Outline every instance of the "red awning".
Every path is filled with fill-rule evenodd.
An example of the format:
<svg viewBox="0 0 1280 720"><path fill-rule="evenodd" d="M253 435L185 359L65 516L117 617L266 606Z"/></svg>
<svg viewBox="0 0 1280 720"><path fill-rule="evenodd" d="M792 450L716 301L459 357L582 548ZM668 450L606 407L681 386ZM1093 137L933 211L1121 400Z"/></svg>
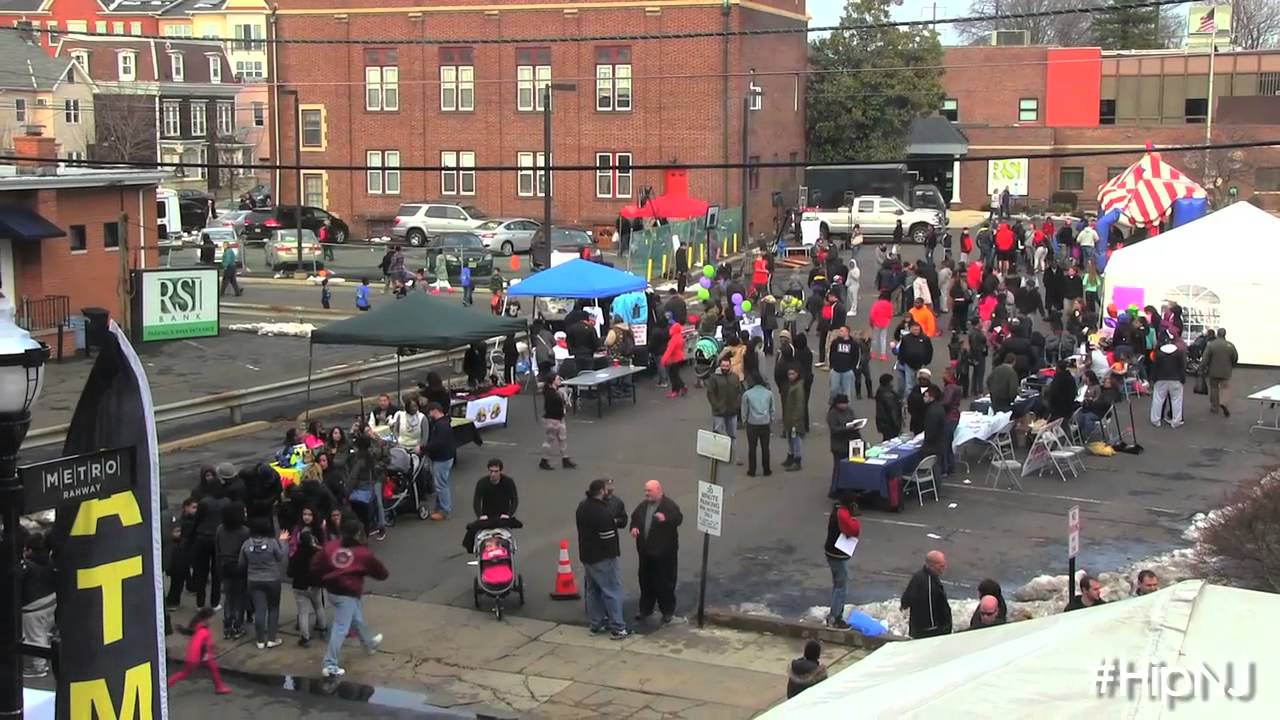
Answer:
<svg viewBox="0 0 1280 720"><path fill-rule="evenodd" d="M634 205L624 206L619 213L621 217L631 219L657 218L667 220L693 219L705 217L710 204L705 201L685 196L662 195L651 199L642 207Z"/></svg>

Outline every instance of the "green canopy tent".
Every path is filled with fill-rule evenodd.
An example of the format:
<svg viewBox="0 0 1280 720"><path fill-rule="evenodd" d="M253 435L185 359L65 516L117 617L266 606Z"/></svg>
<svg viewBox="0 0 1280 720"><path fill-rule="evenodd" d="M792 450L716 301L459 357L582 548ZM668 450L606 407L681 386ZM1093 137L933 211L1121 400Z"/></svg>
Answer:
<svg viewBox="0 0 1280 720"><path fill-rule="evenodd" d="M423 293L411 293L406 297L315 330L311 333L309 350L307 404L310 408L310 382L314 344L360 345L428 350L448 350L472 343L527 330L526 321L469 310L455 303ZM397 351L397 389L400 389L400 356Z"/></svg>

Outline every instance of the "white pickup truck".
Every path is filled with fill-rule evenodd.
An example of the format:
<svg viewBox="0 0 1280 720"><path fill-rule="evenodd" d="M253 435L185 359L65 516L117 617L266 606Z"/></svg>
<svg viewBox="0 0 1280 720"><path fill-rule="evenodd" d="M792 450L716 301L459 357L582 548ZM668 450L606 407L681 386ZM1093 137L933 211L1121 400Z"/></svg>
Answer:
<svg viewBox="0 0 1280 720"><path fill-rule="evenodd" d="M946 231L947 219L943 213L933 209L911 209L894 197L878 196L857 196L850 205L832 209L821 209L806 211L801 219L817 219L821 221L821 231L824 236L848 237L854 225L859 225L864 236L891 236L898 221L902 222L906 241L924 244L930 227L936 228L940 234Z"/></svg>

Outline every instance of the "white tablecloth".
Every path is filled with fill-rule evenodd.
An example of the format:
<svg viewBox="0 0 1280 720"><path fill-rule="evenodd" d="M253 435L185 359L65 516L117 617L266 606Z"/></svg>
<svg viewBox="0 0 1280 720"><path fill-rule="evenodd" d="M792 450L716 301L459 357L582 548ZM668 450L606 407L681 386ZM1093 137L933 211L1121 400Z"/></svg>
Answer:
<svg viewBox="0 0 1280 720"><path fill-rule="evenodd" d="M953 449L957 450L964 444L972 440L988 440L1000 430L1010 423L1012 416L1011 412L1003 412L990 415L971 411L962 412L953 439Z"/></svg>

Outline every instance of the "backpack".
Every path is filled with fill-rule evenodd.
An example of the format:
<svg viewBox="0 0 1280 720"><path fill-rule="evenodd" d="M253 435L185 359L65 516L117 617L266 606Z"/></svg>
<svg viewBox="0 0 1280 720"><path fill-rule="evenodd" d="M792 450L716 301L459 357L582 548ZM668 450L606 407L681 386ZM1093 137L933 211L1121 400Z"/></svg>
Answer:
<svg viewBox="0 0 1280 720"><path fill-rule="evenodd" d="M966 234L962 236L962 251L966 254L970 254L973 250L973 241L970 235Z"/></svg>

